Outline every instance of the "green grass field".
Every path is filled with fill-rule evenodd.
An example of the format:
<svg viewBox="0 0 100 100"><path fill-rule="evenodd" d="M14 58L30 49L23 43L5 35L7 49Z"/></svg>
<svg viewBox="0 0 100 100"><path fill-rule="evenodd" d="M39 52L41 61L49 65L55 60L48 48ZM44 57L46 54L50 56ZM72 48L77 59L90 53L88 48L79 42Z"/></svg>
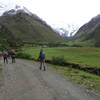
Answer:
<svg viewBox="0 0 100 100"><path fill-rule="evenodd" d="M66 60L66 62L69 62L79 64L83 66L81 67L91 67L100 68L100 48L73 48L69 47L71 48L65 47L55 47L53 48L44 48L44 50L46 53L46 59L51 60L53 56L63 56ZM38 55L41 48L39 47L34 47L32 48L28 48L23 50L24 53L29 54L32 56L30 57L38 58Z"/></svg>

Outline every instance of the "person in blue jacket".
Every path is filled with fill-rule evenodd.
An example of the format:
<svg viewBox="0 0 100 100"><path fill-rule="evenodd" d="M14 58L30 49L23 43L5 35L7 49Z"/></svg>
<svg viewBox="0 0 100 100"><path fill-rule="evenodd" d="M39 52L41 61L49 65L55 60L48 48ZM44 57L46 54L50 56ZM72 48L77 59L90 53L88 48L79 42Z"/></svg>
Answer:
<svg viewBox="0 0 100 100"><path fill-rule="evenodd" d="M43 49L41 49L39 55L40 65L40 69L41 71L43 66L44 70L45 71L46 71L45 62L45 51L44 53Z"/></svg>

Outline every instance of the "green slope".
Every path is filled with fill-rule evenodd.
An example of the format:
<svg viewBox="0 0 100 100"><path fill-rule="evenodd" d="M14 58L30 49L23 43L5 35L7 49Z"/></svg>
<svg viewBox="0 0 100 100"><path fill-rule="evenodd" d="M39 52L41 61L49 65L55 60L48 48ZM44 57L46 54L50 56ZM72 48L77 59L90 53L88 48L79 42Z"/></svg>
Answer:
<svg viewBox="0 0 100 100"><path fill-rule="evenodd" d="M95 17L87 23L81 27L77 33L75 34L74 39L76 41L86 42L89 43L89 41L92 45L97 46L99 47L100 45L100 15L99 15Z"/></svg>
<svg viewBox="0 0 100 100"><path fill-rule="evenodd" d="M31 16L26 13L21 12L13 15L8 15L0 17L0 24L4 27L5 27L6 32L3 32L3 35L0 36L4 37L2 36L5 36L5 39L11 38L13 41L13 39L16 40L20 40L22 42L26 42L31 43L36 42L34 43L42 42L53 43L57 42L61 42L63 41L59 34L55 32L54 31L54 30L41 20L40 19L38 20L34 19L33 16ZM2 34L2 29L0 33L1 34Z"/></svg>

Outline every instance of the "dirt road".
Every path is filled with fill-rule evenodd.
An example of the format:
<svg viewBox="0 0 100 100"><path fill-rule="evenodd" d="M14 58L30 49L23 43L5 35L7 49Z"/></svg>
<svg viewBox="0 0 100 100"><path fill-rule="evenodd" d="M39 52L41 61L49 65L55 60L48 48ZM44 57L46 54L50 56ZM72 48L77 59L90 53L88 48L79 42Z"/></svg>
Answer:
<svg viewBox="0 0 100 100"><path fill-rule="evenodd" d="M4 64L2 63L4 78L4 87L3 85L1 89L0 87L0 100L100 100L100 97L90 92L89 92L85 89L78 85L71 82L66 78L60 75L56 72L49 68L48 67L47 71L40 71L39 69L39 65L38 63L34 63L30 61L24 60L17 60L17 63L13 64L9 63L10 64Z"/></svg>

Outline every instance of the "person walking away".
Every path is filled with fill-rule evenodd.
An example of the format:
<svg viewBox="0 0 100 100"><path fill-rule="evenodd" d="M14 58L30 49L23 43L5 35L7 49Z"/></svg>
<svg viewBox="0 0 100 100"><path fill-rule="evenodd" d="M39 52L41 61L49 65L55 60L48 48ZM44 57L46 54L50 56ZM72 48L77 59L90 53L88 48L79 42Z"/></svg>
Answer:
<svg viewBox="0 0 100 100"><path fill-rule="evenodd" d="M12 59L12 63L13 63L17 62L15 60L16 56L15 51L12 50L10 53L11 59Z"/></svg>
<svg viewBox="0 0 100 100"><path fill-rule="evenodd" d="M8 65L8 55L7 51L4 51L3 54L4 63L7 63Z"/></svg>
<svg viewBox="0 0 100 100"><path fill-rule="evenodd" d="M41 49L39 55L40 65L40 69L41 71L43 66L44 70L45 71L46 71L45 64L45 51L44 53L43 49Z"/></svg>

